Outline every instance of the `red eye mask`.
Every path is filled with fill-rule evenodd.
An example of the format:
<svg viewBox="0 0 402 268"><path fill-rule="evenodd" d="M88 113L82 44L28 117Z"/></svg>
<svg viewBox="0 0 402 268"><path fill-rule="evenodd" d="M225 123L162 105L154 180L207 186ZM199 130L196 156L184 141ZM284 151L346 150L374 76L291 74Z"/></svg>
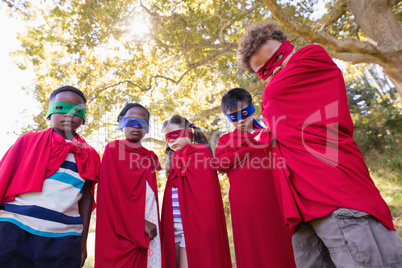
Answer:
<svg viewBox="0 0 402 268"><path fill-rule="evenodd" d="M182 137L191 137L193 136L192 129L190 128L186 129L182 129L170 132L165 135L167 142L168 142L173 139L176 139Z"/></svg>
<svg viewBox="0 0 402 268"><path fill-rule="evenodd" d="M277 50L270 58L256 73L258 77L265 81L273 72L286 58L293 50L294 46L287 40L285 40ZM282 53L282 57L278 59L276 58Z"/></svg>

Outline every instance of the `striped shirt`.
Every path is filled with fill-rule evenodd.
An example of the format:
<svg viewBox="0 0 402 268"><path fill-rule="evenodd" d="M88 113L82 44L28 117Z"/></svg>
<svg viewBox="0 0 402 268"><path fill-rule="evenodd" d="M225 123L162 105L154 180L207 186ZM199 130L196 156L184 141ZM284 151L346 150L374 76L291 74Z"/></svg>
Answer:
<svg viewBox="0 0 402 268"><path fill-rule="evenodd" d="M173 218L174 222L182 222L181 217L180 209L179 205L178 188L172 187L172 200L173 214Z"/></svg>
<svg viewBox="0 0 402 268"><path fill-rule="evenodd" d="M73 153L69 153L66 159L57 171L52 175L44 180L42 192L34 192L17 195L14 201L3 204L5 210L0 210L0 222L9 222L32 234L44 237L61 237L71 235L80 236L83 229L82 219L79 213L78 203L82 196L83 187L85 180L80 177Z"/></svg>

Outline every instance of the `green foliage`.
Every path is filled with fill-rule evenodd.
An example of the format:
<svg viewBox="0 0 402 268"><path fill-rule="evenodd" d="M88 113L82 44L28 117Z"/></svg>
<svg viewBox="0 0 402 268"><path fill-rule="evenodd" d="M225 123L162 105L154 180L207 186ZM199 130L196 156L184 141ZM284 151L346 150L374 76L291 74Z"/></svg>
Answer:
<svg viewBox="0 0 402 268"><path fill-rule="evenodd" d="M238 40L248 26L256 22L270 19L270 12L261 1L218 0L148 0L141 2L129 0L108 1L104 0L79 1L75 0L44 1L42 5L30 6L28 1L2 1L13 6L26 8L22 15L32 25L17 36L22 46L13 53L21 69L32 68L36 73L35 85L27 89L43 105L43 112L33 118L34 122L21 131L48 128L45 118L50 92L62 85L69 84L82 89L88 98L88 124L81 129L82 134L97 141L97 147L101 153L106 143L111 140L122 137L117 128L116 116L127 102L140 102L151 110L151 128L150 137L162 140L161 123L174 114L181 114L190 119L210 110L214 111L198 118L195 123L203 129L214 145L221 134L228 130L227 122L218 109L221 97L228 89L239 86L246 88L258 80L255 76L238 69L234 61ZM373 174L393 174L398 155L388 155L389 151L399 147L401 128L401 103L385 79L369 66L370 76L364 73L365 66L350 67L344 75L347 82L349 105L355 125L355 138L364 155L369 156L374 152L388 164L372 168ZM330 19L329 11L338 5L336 0L325 0L324 15L316 10L318 0L306 0L288 1L278 1L284 12L300 23L319 27L320 19ZM352 14L347 13L321 30L339 39L367 40ZM229 217L227 193L228 181L226 176L220 176L226 216ZM290 32L284 28L292 42L300 47L307 44L303 37ZM252 92L255 106L258 112L263 88L262 85ZM147 147L163 155L163 144L147 143ZM148 26L147 32L143 35L138 31L141 24L132 25L137 20ZM401 18L401 2L392 8L397 17ZM163 171L158 176L158 185L163 188L165 179ZM399 215L399 208L392 207L393 212ZM397 179L394 185L402 185Z"/></svg>
<svg viewBox="0 0 402 268"><path fill-rule="evenodd" d="M393 7L393 11L394 13L397 17L399 21L402 21L402 2L400 1L396 1L399 3Z"/></svg>
<svg viewBox="0 0 402 268"><path fill-rule="evenodd" d="M401 148L402 130L401 104L400 99L396 96L395 89L388 84L386 79L383 77L377 67L358 65L356 66L348 66L346 78L346 82L350 112L355 126L354 133L354 137L358 145L361 150L372 177L381 194L387 203L393 216L394 225L402 239L402 176L401 172L402 168L402 152Z"/></svg>
<svg viewBox="0 0 402 268"><path fill-rule="evenodd" d="M140 102L148 107L152 112L151 124L159 125L165 119L174 114L181 114L191 119L209 110L219 107L220 99L224 92L233 87L248 87L259 79L254 76L238 69L235 63L235 54L238 40L246 28L253 23L270 19L270 11L259 1L252 0L248 1L231 0L227 1L203 0L182 1L172 0L149 0L141 2L129 0L108 1L104 0L90 1L58 0L30 7L30 27L18 36L22 47L14 53L20 68L34 68L36 75L35 86L27 89L43 105L43 112L32 119L35 121L22 131L49 127L43 117L47 108L47 99L51 91L61 85L69 84L77 87L84 91L88 99L88 124L81 131L84 136L101 136L99 148L103 147L107 141L119 135L114 118L120 109L128 102ZM325 0L326 10L317 11L318 0L299 0L297 1L279 1L284 11L301 23L314 25L316 19L320 17L327 18L329 10L337 5L334 0ZM349 13L322 30L338 38L357 40L364 37L354 19ZM218 111L197 118L197 124L203 126L207 134L218 136L222 133L219 128L223 123ZM284 29L298 47L306 44L305 39ZM253 95L255 104L260 103L262 86ZM139 32L142 23L147 25L148 30L144 35ZM161 139L160 130L150 137ZM140 20L140 24L132 24Z"/></svg>
<svg viewBox="0 0 402 268"><path fill-rule="evenodd" d="M88 257L85 262L83 268L93 268L94 266L94 256L88 256Z"/></svg>
<svg viewBox="0 0 402 268"><path fill-rule="evenodd" d="M383 151L399 145L402 133L402 126L401 107L400 99L396 97L394 88L388 87L388 91L386 91L386 86L379 87L378 83L384 83L380 77L378 77L378 73L374 67L364 69L366 73L346 81L346 85L347 89L349 106L352 118L354 122L354 137L363 154L371 150ZM354 72L359 74L359 67L357 67Z"/></svg>
<svg viewBox="0 0 402 268"><path fill-rule="evenodd" d="M96 133L100 129L106 128L110 135L103 138L107 140L117 133L108 131L117 125L111 120L127 102L141 102L152 110L152 119L159 123L171 115L178 113L191 118L206 110L219 106L219 99L226 90L240 85L246 87L252 82L251 75L239 72L235 64L235 51L239 37L247 26L257 21L265 20L268 11L260 2L224 1L192 1L188 2L160 0L147 1L142 4L135 1L119 0L117 1L63 1L31 8L38 19L23 33L18 36L22 47L14 53L21 68L34 68L36 75L35 87L29 89L42 105L44 110L25 131L32 129L42 129L48 126L43 118L47 105L47 99L52 90L61 85L70 84L84 91L88 99L88 124L82 132L86 136ZM200 119L199 125L208 126L206 132L216 131L220 118L219 113ZM142 36L137 34L130 26L136 19L148 24L148 33Z"/></svg>
<svg viewBox="0 0 402 268"><path fill-rule="evenodd" d="M21 0L0 0L0 8L4 8L6 9L9 16L17 15L24 16L28 16L29 14L29 9L31 8L31 4L29 1Z"/></svg>
<svg viewBox="0 0 402 268"><path fill-rule="evenodd" d="M402 176L401 172L402 168L402 151L400 146L395 146L382 151L372 150L365 153L365 160L369 168L372 177L381 194L391 210L395 227L402 240Z"/></svg>

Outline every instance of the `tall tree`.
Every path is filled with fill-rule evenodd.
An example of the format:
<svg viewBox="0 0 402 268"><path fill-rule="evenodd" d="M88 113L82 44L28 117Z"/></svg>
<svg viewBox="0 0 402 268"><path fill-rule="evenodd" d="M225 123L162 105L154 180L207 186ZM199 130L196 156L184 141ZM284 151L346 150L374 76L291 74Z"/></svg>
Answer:
<svg viewBox="0 0 402 268"><path fill-rule="evenodd" d="M400 15L401 5L400 1L380 1L382 9L392 11L387 16L399 25L389 24L398 29L383 27L379 35L384 36L376 45L371 41L372 35L367 28L376 33L374 26L362 26L366 20L357 19L360 13L353 14L348 10L359 10L358 5L343 1L326 0L328 12L320 19L314 20L313 15L318 13L314 5L318 0L283 1L280 6L276 1L232 0L194 0L190 1L170 0L150 0L142 1L122 0L110 1L104 0L68 1L62 0L56 3L33 7L29 19L38 18L26 32L18 35L23 47L15 53L21 68L34 67L36 74L35 88L30 88L46 110L48 94L57 86L63 84L72 84L82 89L89 98L90 118L86 131L90 133L95 129L116 129L117 125L113 116L127 102L138 101L150 107L157 131L151 135L157 143L161 145L160 122L174 113L184 114L197 124L204 126L210 135L218 133L226 121L220 115L220 98L224 92L233 87L246 87L253 95L258 109L261 93L264 83L254 75L239 70L235 63L235 54L238 40L246 27L255 22L274 18L282 24L291 41L299 47L314 42L324 45L332 56L354 62L370 62L381 64L393 82L398 86L397 79L390 70L400 67L401 42L397 43L401 35L388 43L388 51L385 44L392 34L401 30L395 14ZM38 128L44 128L43 112L35 118ZM384 17L385 11L378 14ZM392 58L390 50L394 49ZM381 17L384 24L387 20Z"/></svg>
<svg viewBox="0 0 402 268"><path fill-rule="evenodd" d="M0 0L0 6L1 8L5 8L11 16L14 14L21 14L26 15L31 6L30 2L25 0Z"/></svg>
<svg viewBox="0 0 402 268"><path fill-rule="evenodd" d="M284 7L289 6L286 2L282 7L276 0L263 0L267 7L272 12L272 16L295 33L297 33L309 42L323 45L332 57L352 63L373 63L381 65L388 76L396 88L400 96L402 96L402 76L399 74L402 69L402 30L401 25L402 5L400 0L339 0L327 1L326 5L328 12L319 19L308 23L305 15L297 16L287 13ZM319 1L307 1L311 4Z"/></svg>

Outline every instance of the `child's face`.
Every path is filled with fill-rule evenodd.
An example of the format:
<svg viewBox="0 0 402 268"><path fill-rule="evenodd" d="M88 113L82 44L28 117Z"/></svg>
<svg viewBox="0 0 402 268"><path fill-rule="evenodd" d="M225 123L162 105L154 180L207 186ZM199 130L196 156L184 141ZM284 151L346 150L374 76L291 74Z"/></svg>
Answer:
<svg viewBox="0 0 402 268"><path fill-rule="evenodd" d="M67 139L72 139L77 129L82 125L83 121L81 117L68 113L64 114L65 113L54 113L50 115L50 118L54 131L58 133ZM83 100L80 96L73 92L65 91L66 92L61 92L56 95L49 103L50 104L57 102L62 102L69 103L81 106L81 107L85 108L85 104Z"/></svg>
<svg viewBox="0 0 402 268"><path fill-rule="evenodd" d="M254 130L253 129L253 116L255 113L255 112L246 118L235 122L231 122L235 128L239 130L245 132ZM244 102L236 108L232 109L233 110L229 109L227 112L226 110L226 114L236 113L237 112L248 107L250 105L246 103L248 102Z"/></svg>
<svg viewBox="0 0 402 268"><path fill-rule="evenodd" d="M176 139L172 139L168 142L168 146L174 151L179 151L186 147L187 145L191 143L191 138L189 137L181 137ZM168 124L163 130L164 135L165 135L170 132L178 130L183 129L183 128L176 124Z"/></svg>
<svg viewBox="0 0 402 268"><path fill-rule="evenodd" d="M129 127L124 127L122 130L124 134L125 138L135 143L140 143L141 139L146 135L146 130L137 126L131 126ZM142 118L146 120L149 120L147 112L142 108L140 107L134 107L132 108L131 108L126 112L125 117L137 117Z"/></svg>
<svg viewBox="0 0 402 268"><path fill-rule="evenodd" d="M264 66L265 64L278 49L281 45L282 43L276 40L267 40L264 44L259 47L250 58L249 63L254 72L257 72L260 68ZM275 75L281 71L287 64L293 53L291 53L281 64L281 65L276 68L271 75L267 78L266 82L270 82L274 75ZM277 56L280 58L281 54Z"/></svg>

